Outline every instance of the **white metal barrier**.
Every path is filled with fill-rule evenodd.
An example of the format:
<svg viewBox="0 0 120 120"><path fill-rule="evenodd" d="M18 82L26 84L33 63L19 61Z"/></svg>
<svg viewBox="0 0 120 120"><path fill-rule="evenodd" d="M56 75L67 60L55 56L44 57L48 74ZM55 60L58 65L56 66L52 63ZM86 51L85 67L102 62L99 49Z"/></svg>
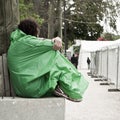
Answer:
<svg viewBox="0 0 120 120"><path fill-rule="evenodd" d="M96 65L95 58L95 52L91 52L91 63L90 70L92 74L92 75L96 75L96 70L95 72L96 69L96 67L95 63Z"/></svg>
<svg viewBox="0 0 120 120"><path fill-rule="evenodd" d="M118 45L114 46L109 46L105 48L102 48L101 50L93 52L91 52L91 73L96 75L98 76L102 76L102 77L107 79L107 81L110 85L112 83L114 84L114 88L120 90L120 46Z"/></svg>
<svg viewBox="0 0 120 120"><path fill-rule="evenodd" d="M118 65L117 72L117 83L119 84L115 85L119 88L117 89L120 89L120 46L118 46L118 54L117 58L118 56L117 63L117 67Z"/></svg>
<svg viewBox="0 0 120 120"><path fill-rule="evenodd" d="M101 73L103 77L104 75L104 78L108 78L107 74L108 72L108 68L107 70L108 66L108 54L107 56L108 52L108 48L107 50L106 48L102 50L102 68L100 69L102 69Z"/></svg>
<svg viewBox="0 0 120 120"><path fill-rule="evenodd" d="M112 83L116 84L117 74L117 48L111 48L110 50L109 48L108 55L108 78L111 82Z"/></svg>

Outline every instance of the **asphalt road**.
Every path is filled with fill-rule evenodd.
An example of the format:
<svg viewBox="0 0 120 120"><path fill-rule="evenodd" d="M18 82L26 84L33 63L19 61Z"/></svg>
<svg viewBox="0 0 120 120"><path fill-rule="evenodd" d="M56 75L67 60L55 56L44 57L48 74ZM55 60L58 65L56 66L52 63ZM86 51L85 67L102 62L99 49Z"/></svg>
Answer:
<svg viewBox="0 0 120 120"><path fill-rule="evenodd" d="M83 100L82 102L78 103L76 103L66 100L66 107L65 120L120 120L120 92L108 92L108 88L109 89L112 87L108 85L100 85L101 82L99 80L99 82L94 81L94 79L87 75L88 70L82 70L80 71L89 82L89 86L87 90L84 95Z"/></svg>

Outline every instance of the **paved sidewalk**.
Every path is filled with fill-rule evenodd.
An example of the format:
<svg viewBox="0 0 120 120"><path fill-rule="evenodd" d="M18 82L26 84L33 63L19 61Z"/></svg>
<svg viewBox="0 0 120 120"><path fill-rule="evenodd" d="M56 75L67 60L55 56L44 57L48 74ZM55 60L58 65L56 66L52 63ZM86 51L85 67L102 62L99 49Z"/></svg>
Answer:
<svg viewBox="0 0 120 120"><path fill-rule="evenodd" d="M77 103L71 102L67 100L66 103L66 111L65 115L66 119L64 120L119 120L120 118L120 92L108 92L108 90L110 87L111 86L101 85L99 84L102 82L95 82L94 79L87 75L87 72L89 71L83 70L81 72L84 76L89 82L89 86L87 90L84 95L83 101L79 103Z"/></svg>

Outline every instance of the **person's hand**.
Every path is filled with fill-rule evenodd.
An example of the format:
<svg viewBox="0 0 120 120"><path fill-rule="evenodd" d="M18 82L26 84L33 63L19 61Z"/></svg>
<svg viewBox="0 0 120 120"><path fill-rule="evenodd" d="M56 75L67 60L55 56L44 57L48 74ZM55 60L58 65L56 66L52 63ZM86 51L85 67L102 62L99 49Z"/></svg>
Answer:
<svg viewBox="0 0 120 120"><path fill-rule="evenodd" d="M57 38L53 38L52 40L54 43L53 49L56 50L60 50L62 47L62 41L60 37L55 37Z"/></svg>

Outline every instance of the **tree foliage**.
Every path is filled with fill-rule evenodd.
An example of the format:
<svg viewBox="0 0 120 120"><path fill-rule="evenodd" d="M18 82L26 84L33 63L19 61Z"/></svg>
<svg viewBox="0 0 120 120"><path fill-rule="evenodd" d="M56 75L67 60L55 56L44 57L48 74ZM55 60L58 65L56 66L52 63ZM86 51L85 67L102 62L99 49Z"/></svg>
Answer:
<svg viewBox="0 0 120 120"><path fill-rule="evenodd" d="M105 40L111 41L115 40L120 39L120 35L116 35L111 33L103 33L102 36Z"/></svg>
<svg viewBox="0 0 120 120"><path fill-rule="evenodd" d="M91 40L95 40L100 36L103 31L103 26L100 24L103 19L104 19L105 23L108 23L112 29L116 30L116 18L118 14L118 9L120 5L120 3L119 2L115 2L112 0L107 1L101 0L85 0L87 1L81 0L73 0L73 3L71 4L67 4L66 13L66 18L67 16L66 22L67 20L67 28L68 30L72 35L73 36L67 39L80 39Z"/></svg>
<svg viewBox="0 0 120 120"><path fill-rule="evenodd" d="M39 24L41 25L43 22L43 20L40 16L40 15L35 12L34 7L32 1L28 0L19 0L19 6L20 16L20 20L22 20L26 18L31 18L35 19L38 23Z"/></svg>
<svg viewBox="0 0 120 120"><path fill-rule="evenodd" d="M109 24L112 28L110 29L116 29L116 18L118 15L120 11L119 9L120 5L119 0L118 2L113 0L85 0L87 1L81 0L73 0L72 4L69 0L67 0L20 0L20 7L21 19L22 19L29 15L33 17L33 16L37 18L40 23L42 22L41 29L41 37L48 37L48 34L51 34L51 37L54 37L59 35L59 33L60 29L62 29L63 31L63 38L64 40L65 33L64 31L66 25L66 38L69 43L70 40L72 44L73 43L75 38L76 39L95 40L102 34L103 30L103 25L102 27L101 22L104 18L105 23L109 23ZM60 19L62 19L63 25L61 28L60 27ZM60 15L60 6L61 8L63 13L61 17ZM62 3L61 7L59 3L61 1ZM65 12L64 9L64 5L65 7Z"/></svg>

